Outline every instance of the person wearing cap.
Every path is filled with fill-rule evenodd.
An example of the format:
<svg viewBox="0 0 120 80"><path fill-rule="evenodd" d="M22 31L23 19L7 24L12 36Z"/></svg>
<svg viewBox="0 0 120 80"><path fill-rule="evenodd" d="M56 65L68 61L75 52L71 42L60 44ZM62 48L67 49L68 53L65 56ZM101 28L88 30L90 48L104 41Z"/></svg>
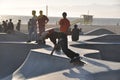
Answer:
<svg viewBox="0 0 120 80"><path fill-rule="evenodd" d="M79 57L79 54L74 52L68 48L68 45L67 34L66 34L63 32L58 32L53 29L50 30L42 33L40 39L45 39L49 38L52 43L54 44L54 49L57 45L59 43L62 49L62 50L66 56L70 58L71 60L70 62L72 62L72 60L76 58ZM58 42L57 41L58 38ZM51 54L52 54L52 53L51 52Z"/></svg>

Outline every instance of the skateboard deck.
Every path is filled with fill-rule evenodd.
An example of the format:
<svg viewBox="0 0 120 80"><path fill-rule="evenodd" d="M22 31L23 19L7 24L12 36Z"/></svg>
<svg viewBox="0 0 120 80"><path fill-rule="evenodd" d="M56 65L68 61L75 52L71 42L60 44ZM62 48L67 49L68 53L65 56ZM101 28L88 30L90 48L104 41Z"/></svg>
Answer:
<svg viewBox="0 0 120 80"><path fill-rule="evenodd" d="M87 64L81 60L83 58L79 56L80 57L77 57L69 62L72 63L73 65L77 65L84 66L82 65Z"/></svg>
<svg viewBox="0 0 120 80"><path fill-rule="evenodd" d="M74 61L72 64L76 66L84 66L86 63L82 61Z"/></svg>

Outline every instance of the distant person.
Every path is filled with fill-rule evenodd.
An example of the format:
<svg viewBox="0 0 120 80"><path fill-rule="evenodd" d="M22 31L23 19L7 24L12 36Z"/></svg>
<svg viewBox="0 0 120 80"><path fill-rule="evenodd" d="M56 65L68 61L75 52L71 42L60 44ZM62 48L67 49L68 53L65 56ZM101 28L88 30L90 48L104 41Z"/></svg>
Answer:
<svg viewBox="0 0 120 80"><path fill-rule="evenodd" d="M60 32L62 32L66 34L70 34L68 32L68 30L70 26L70 22L67 18L67 13L65 12L62 13L63 18L62 19L61 18L59 22L60 28ZM58 52L59 51L60 51L61 48L62 47L58 44L56 48Z"/></svg>
<svg viewBox="0 0 120 80"><path fill-rule="evenodd" d="M41 35L45 30L45 24L47 24L49 20L47 16L43 15L43 11L41 9L39 13L41 14L38 16L38 24L39 32L39 36L41 36ZM44 39L43 42L45 43Z"/></svg>
<svg viewBox="0 0 120 80"><path fill-rule="evenodd" d="M79 31L78 25L75 24L73 29L72 30L72 41L75 41L79 40L79 35L80 29Z"/></svg>
<svg viewBox="0 0 120 80"><path fill-rule="evenodd" d="M82 28L79 29L79 34L82 35L84 34L82 30Z"/></svg>
<svg viewBox="0 0 120 80"><path fill-rule="evenodd" d="M30 33L31 23L31 19L29 19L28 24L28 33Z"/></svg>
<svg viewBox="0 0 120 80"><path fill-rule="evenodd" d="M70 62L71 63L75 62L73 61L75 60L80 61L82 63L80 60L80 58L79 54L74 52L68 48L68 45L67 34L66 34L63 32L57 32L53 30L55 29L52 29L48 31L42 33L40 39L45 39L49 38L50 40L54 45L54 49L53 50L55 49L59 42L59 44L60 44L63 51L65 55L71 59ZM58 41L56 40L59 39ZM53 54L52 52L51 55Z"/></svg>
<svg viewBox="0 0 120 80"><path fill-rule="evenodd" d="M59 21L60 28L60 32L65 32L63 33L68 34L68 30L70 26L70 22L67 18L67 13L65 12L62 13L63 18Z"/></svg>
<svg viewBox="0 0 120 80"><path fill-rule="evenodd" d="M119 26L119 22L115 25Z"/></svg>
<svg viewBox="0 0 120 80"><path fill-rule="evenodd" d="M6 20L6 24L8 24L8 20Z"/></svg>
<svg viewBox="0 0 120 80"><path fill-rule="evenodd" d="M34 40L36 40L36 43L38 39L37 34L37 20L36 11L34 9L32 12L32 16L34 17L31 18L29 24L30 22L29 27L29 40L26 42L31 42L32 40L33 35L32 37L33 33L34 35Z"/></svg>
<svg viewBox="0 0 120 80"><path fill-rule="evenodd" d="M20 31L21 21L22 20L18 20L18 22L16 26L16 30L19 31Z"/></svg>
<svg viewBox="0 0 120 80"><path fill-rule="evenodd" d="M4 21L2 21L3 31L4 32L6 33L8 30L8 26L6 22Z"/></svg>
<svg viewBox="0 0 120 80"><path fill-rule="evenodd" d="M3 28L1 24L0 25L0 32L3 32Z"/></svg>
<svg viewBox="0 0 120 80"><path fill-rule="evenodd" d="M14 25L11 18L10 20L9 18L8 27L8 31L6 32L11 33L15 32L14 31Z"/></svg>

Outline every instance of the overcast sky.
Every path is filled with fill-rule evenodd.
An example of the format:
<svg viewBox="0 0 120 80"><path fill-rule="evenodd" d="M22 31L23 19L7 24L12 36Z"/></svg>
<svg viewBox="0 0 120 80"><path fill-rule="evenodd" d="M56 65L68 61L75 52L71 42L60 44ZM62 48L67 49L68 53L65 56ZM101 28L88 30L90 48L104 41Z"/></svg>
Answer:
<svg viewBox="0 0 120 80"><path fill-rule="evenodd" d="M53 16L60 17L62 13L63 12L67 12L69 17L80 17L80 15L84 14L88 14L88 12L89 10L89 14L94 15L94 17L100 17L105 18L103 17L108 18L106 17L115 18L120 18L120 0L0 0L0 15L29 15L27 16L31 15L31 11L34 10L38 11L37 12L37 16L39 12L39 10L43 10L44 14L46 14L46 5L48 5L48 16Z"/></svg>

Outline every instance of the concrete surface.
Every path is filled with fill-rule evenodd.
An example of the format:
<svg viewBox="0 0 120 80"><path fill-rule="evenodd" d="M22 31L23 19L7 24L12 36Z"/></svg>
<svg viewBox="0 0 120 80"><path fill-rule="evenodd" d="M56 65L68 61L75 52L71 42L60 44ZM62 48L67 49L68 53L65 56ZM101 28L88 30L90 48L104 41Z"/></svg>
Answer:
<svg viewBox="0 0 120 80"><path fill-rule="evenodd" d="M69 46L70 49L80 54L83 58L82 60L86 62L87 64L83 66L76 66L69 63L69 59L62 53L63 54L58 54L55 52L53 56L49 55L51 51L53 46L51 42L48 39L47 44L48 45L39 45L39 46L33 43L27 44L27 43L19 41L15 40L16 42L5 41L0 42L0 51L3 53L0 53L0 65L3 65L1 66L0 67L0 80L120 80L120 63L118 62L109 61L98 59L96 59L83 56L85 55L94 53L98 52L97 53L101 52L101 50L103 50L103 54L109 51L109 49L111 53L113 52L119 54L119 50L118 50L115 52L116 48L112 50L113 47L119 48L119 43L114 43L116 44L110 43L108 45L108 43L90 42L85 42L83 41L91 38L89 35L89 37L85 36L85 39L84 38L84 36L79 36L83 39L77 42L72 42L70 37L68 37L69 45L73 45L74 46ZM92 36L92 38L99 37L100 36ZM97 56L100 58L101 58L101 56ZM82 47L82 48L79 47L83 46ZM84 46L84 50L83 48ZM7 51L6 49L7 47Z"/></svg>
<svg viewBox="0 0 120 80"><path fill-rule="evenodd" d="M110 34L106 34L108 35L104 35L93 39L86 40L88 41L95 42L112 42L117 43L115 42L120 42L120 35Z"/></svg>
<svg viewBox="0 0 120 80"><path fill-rule="evenodd" d="M66 59L68 58L62 56L60 57L55 54L52 56L49 55L49 48L45 50L43 49L38 49L41 51L35 52L31 52L28 57L24 63L12 76L12 80L119 80L120 78L119 73L120 75L120 63L115 62L117 63L101 60L97 60L84 57L83 59L87 64L84 66L73 66L73 65L69 63L69 59ZM45 53L40 53L44 51Z"/></svg>
<svg viewBox="0 0 120 80"><path fill-rule="evenodd" d="M0 41L27 41L28 39L28 35L17 31L14 31L16 32L12 34L0 33Z"/></svg>
<svg viewBox="0 0 120 80"><path fill-rule="evenodd" d="M27 39L27 35L19 32L15 32L14 34L9 34L1 33L0 36L0 79L5 77L13 73L17 68L21 66L22 62L23 63L31 49L33 49L47 47L47 44L46 46L38 45L35 43L26 43Z"/></svg>
<svg viewBox="0 0 120 80"><path fill-rule="evenodd" d="M90 54L86 55L88 56L96 58L97 57L98 58L104 59L105 60L116 61L120 62L120 54L119 56L120 52L119 48L120 46L120 35L110 34L106 34L108 35L102 35L96 38L91 39L87 40L86 41L81 43L81 41L79 44L75 44L71 45L79 48L81 48L94 49L99 50L99 53ZM95 57L93 56L97 56Z"/></svg>
<svg viewBox="0 0 120 80"><path fill-rule="evenodd" d="M104 60L115 61L120 62L120 52L119 47L120 49L120 43L95 43L91 42L93 43L87 42L89 43L85 42L87 43L77 44L72 44L71 46L79 48L92 49L99 50L99 53L96 53L100 56L98 57L96 54L97 57L103 59Z"/></svg>
<svg viewBox="0 0 120 80"><path fill-rule="evenodd" d="M23 63L27 56L31 48L32 49L40 47L39 46L35 44L28 44L14 43L0 43L0 78L2 78L11 74L12 73Z"/></svg>
<svg viewBox="0 0 120 80"><path fill-rule="evenodd" d="M85 33L85 35L97 35L110 34L115 34L115 33L109 30L101 28L97 28L95 29Z"/></svg>
<svg viewBox="0 0 120 80"><path fill-rule="evenodd" d="M21 79L25 78L23 79L28 79L42 75L43 75L56 72L59 71L67 69L74 67L73 66L69 64L69 60L68 59L63 57L63 58L56 56L50 56L50 54L42 53L34 52L30 52L29 56L28 57L24 63L21 67L21 68L16 71L13 76L13 80L17 80L23 78ZM22 74L22 78L21 76Z"/></svg>

